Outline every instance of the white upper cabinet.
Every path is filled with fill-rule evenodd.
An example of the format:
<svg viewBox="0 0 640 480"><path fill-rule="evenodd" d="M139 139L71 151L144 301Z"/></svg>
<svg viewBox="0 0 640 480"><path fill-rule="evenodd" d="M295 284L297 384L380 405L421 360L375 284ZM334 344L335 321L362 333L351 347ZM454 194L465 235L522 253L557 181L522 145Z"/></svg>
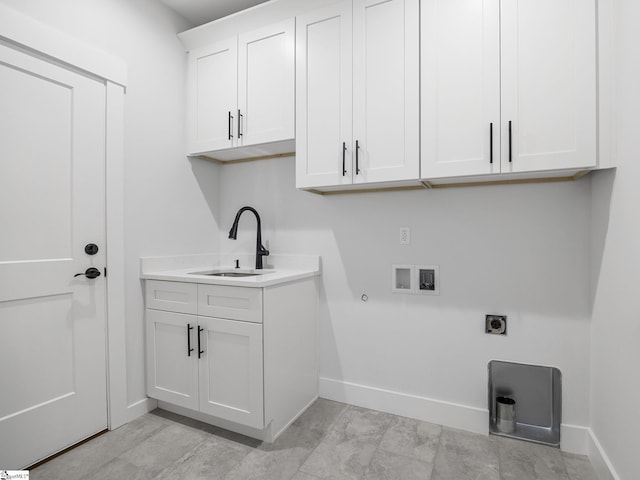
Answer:
<svg viewBox="0 0 640 480"><path fill-rule="evenodd" d="M297 17L296 46L297 55L296 70L296 179L298 188L312 188L419 179L419 0L348 0Z"/></svg>
<svg viewBox="0 0 640 480"><path fill-rule="evenodd" d="M417 179L419 174L419 0L353 0L353 35L353 145L355 161L354 183L365 183Z"/></svg>
<svg viewBox="0 0 640 480"><path fill-rule="evenodd" d="M591 168L596 165L596 137L595 0L423 0L421 14L421 141L421 178L428 179L501 173L529 172Z"/></svg>
<svg viewBox="0 0 640 480"><path fill-rule="evenodd" d="M295 138L295 85L294 56L295 40L294 36L295 22L293 18L285 21L239 36L238 67L238 127L237 136L239 145L253 145Z"/></svg>
<svg viewBox="0 0 640 480"><path fill-rule="evenodd" d="M188 123L188 153L194 155L211 155L222 160L227 160L271 153L280 153L293 150L294 126L294 97L295 23L293 19L288 19L236 37L193 50L189 52ZM266 144L272 144L261 149L247 149L243 151L241 147L251 147Z"/></svg>
<svg viewBox="0 0 640 480"><path fill-rule="evenodd" d="M472 1L466 0L423 0L421 12L421 54L422 58L421 87L422 102L421 109L422 132L421 155L423 177L435 177L500 173L500 69L499 0Z"/></svg>
<svg viewBox="0 0 640 480"><path fill-rule="evenodd" d="M502 97L502 172L513 172L596 167L596 0L503 0L501 13ZM511 136L509 136L509 122L511 122Z"/></svg>
<svg viewBox="0 0 640 480"><path fill-rule="evenodd" d="M188 104L188 135L189 153L195 153L225 149L235 146L234 125L233 119L236 115L238 84L237 38L233 38L190 52L188 69L189 73Z"/></svg>
<svg viewBox="0 0 640 480"><path fill-rule="evenodd" d="M296 36L296 182L298 188L332 185L351 184L352 98L352 11L351 2L341 2L296 18Z"/></svg>

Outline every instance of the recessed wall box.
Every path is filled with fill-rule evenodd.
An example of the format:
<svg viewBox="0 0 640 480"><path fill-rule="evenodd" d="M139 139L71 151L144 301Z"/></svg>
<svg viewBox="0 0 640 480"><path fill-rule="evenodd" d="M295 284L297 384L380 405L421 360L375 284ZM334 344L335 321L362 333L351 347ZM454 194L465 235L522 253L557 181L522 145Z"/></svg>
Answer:
<svg viewBox="0 0 640 480"><path fill-rule="evenodd" d="M485 333L495 334L500 335L507 335L507 315L486 315L485 322Z"/></svg>
<svg viewBox="0 0 640 480"><path fill-rule="evenodd" d="M491 434L526 440L559 448L562 419L562 378L560 370L554 367L524 364L492 360L488 366L489 383L488 389L489 429ZM498 416L498 397L509 397L515 402L514 421L514 429L511 433L500 428L500 424Z"/></svg>
<svg viewBox="0 0 640 480"><path fill-rule="evenodd" d="M419 265L414 267L416 276L415 281L416 293L420 294L439 295L439 288L440 284L439 269L438 265Z"/></svg>
<svg viewBox="0 0 640 480"><path fill-rule="evenodd" d="M411 293L413 287L414 267L411 265L392 265L392 292L401 293Z"/></svg>

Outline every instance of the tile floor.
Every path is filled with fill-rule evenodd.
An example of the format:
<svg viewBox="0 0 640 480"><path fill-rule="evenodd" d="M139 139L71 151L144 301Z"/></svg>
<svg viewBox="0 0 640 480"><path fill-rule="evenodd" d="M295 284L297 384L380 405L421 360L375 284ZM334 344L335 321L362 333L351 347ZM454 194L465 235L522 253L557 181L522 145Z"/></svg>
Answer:
<svg viewBox="0 0 640 480"><path fill-rule="evenodd" d="M597 480L587 457L564 454L557 449L499 437L479 435L322 399L318 399L274 444L267 444L160 410L148 414L116 430L107 433L31 471L31 480L166 479L195 480L315 480L319 479L346 480L350 479L437 480Z"/></svg>

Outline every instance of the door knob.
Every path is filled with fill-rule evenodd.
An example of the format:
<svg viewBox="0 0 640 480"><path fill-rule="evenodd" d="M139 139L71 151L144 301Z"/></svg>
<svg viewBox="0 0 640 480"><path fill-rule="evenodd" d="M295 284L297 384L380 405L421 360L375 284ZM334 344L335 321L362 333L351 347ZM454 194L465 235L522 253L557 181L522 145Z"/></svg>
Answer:
<svg viewBox="0 0 640 480"><path fill-rule="evenodd" d="M85 246L84 250L87 255L95 255L99 250L99 249L97 245L93 243L90 243Z"/></svg>
<svg viewBox="0 0 640 480"><path fill-rule="evenodd" d="M78 273L73 276L76 277L84 275L89 279L93 279L99 277L101 274L99 270L97 268L93 267L88 267L84 273Z"/></svg>

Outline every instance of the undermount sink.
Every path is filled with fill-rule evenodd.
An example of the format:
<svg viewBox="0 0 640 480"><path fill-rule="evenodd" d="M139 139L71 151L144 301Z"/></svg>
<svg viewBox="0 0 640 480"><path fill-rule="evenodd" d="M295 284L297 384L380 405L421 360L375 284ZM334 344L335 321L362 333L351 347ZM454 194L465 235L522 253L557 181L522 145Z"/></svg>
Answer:
<svg viewBox="0 0 640 480"><path fill-rule="evenodd" d="M262 273L237 272L231 271L222 271L224 272L216 271L207 271L203 272L193 272L189 274L198 275L214 276L225 277L247 277L261 275Z"/></svg>

